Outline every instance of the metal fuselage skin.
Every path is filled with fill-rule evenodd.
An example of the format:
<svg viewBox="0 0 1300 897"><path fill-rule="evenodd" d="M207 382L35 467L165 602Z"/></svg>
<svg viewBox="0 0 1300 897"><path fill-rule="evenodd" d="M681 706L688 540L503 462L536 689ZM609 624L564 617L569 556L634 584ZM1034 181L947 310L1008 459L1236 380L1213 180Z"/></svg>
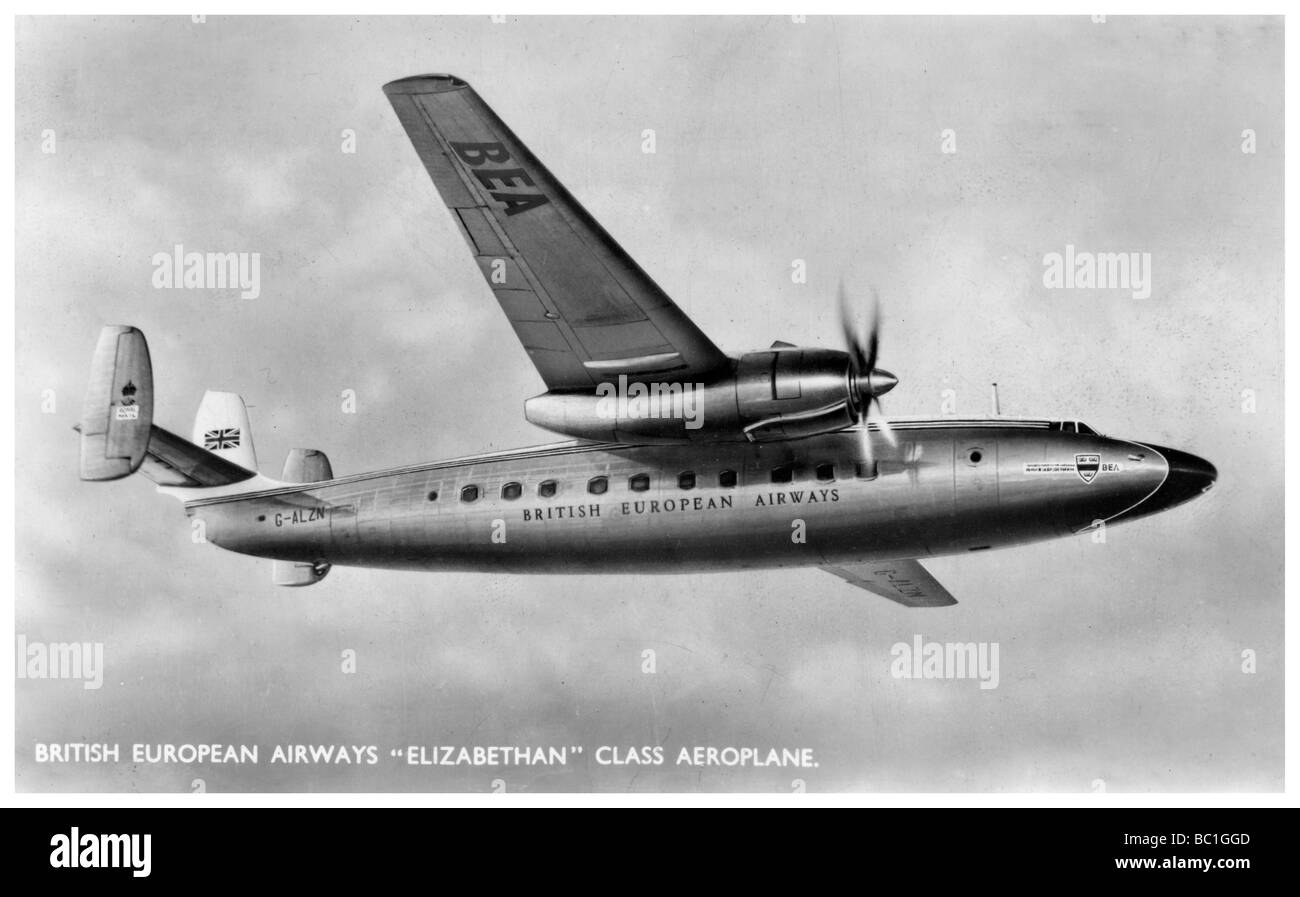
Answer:
<svg viewBox="0 0 1300 897"><path fill-rule="evenodd" d="M279 560L396 569L539 573L680 572L841 564L958 554L1059 537L1164 509L1199 494L1213 481L1213 467L1189 454L1075 430L1072 423L991 421L932 421L895 423L896 446L873 433L875 467L864 465L860 431L850 430L788 442L764 444L644 445L573 443L456 460L188 502L187 514L203 522L207 540L229 550ZM539 485L554 482L555 495L539 496Z"/></svg>

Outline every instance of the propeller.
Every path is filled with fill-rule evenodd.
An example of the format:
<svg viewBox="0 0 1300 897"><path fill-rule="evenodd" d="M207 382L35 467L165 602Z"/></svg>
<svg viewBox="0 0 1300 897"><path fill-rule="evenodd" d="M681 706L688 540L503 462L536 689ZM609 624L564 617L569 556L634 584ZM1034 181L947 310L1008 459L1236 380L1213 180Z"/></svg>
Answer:
<svg viewBox="0 0 1300 897"><path fill-rule="evenodd" d="M890 391L898 382L897 376L876 366L879 348L880 319L878 294L872 289L872 312L869 326L859 333L842 278L838 291L842 331L850 359L851 402L861 426L860 432L864 459L868 465L875 465L868 423L873 419L892 447L898 443L880 405L880 396ZM874 405L875 415L871 414Z"/></svg>

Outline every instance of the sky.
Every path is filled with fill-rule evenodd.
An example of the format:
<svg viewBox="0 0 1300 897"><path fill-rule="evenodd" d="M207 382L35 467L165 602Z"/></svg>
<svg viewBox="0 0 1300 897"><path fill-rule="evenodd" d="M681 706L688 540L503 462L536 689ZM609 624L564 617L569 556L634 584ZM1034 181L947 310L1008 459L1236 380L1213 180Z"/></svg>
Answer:
<svg viewBox="0 0 1300 897"><path fill-rule="evenodd" d="M488 791L689 791L1275 791L1283 786L1282 24L1280 18L652 18L178 18L20 18L17 22L17 510L16 633L30 641L103 643L103 688L62 680L17 681L16 780L23 791ZM545 577L337 570L310 589L273 587L269 562L194 543L181 506L140 477L105 485L78 481L75 425L99 327L129 322L148 335L156 382L155 423L186 436L205 388L237 391L247 400L261 469L274 477L293 446L325 450L337 475L558 440L523 420L523 400L544 391L379 88L388 80L428 71L464 77L709 336L731 354L782 341L839 348L835 287L880 295L884 315L881 363L901 379L883 404L890 415L986 414L995 379L1004 414L1083 419L1101 433L1192 450L1219 467L1213 492L1173 511L1110 529L1103 545L1085 537L926 563L961 603L936 612L895 606L814 569L701 575ZM563 768L284 765L38 764L35 743L258 743L265 759L275 744L586 746ZM596 745L811 747L819 765L807 770L600 765ZM174 248L261 253L261 294L153 288L151 257ZM891 677L891 645L924 640L999 644L1001 684ZM1044 287L1044 257L1066 250L1151 253L1152 292Z"/></svg>

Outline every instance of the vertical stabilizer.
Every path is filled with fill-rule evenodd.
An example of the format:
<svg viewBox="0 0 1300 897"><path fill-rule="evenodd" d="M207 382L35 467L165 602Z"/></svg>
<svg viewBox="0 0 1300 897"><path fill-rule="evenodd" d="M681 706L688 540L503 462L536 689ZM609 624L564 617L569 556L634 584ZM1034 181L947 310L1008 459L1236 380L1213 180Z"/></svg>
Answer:
<svg viewBox="0 0 1300 897"><path fill-rule="evenodd" d="M144 334L133 326L111 325L102 329L92 361L91 373L79 427L81 435L80 475L83 480L97 481L118 479L135 472L144 460L150 439L153 409L153 385L150 357Z"/></svg>
<svg viewBox="0 0 1300 897"><path fill-rule="evenodd" d="M205 394L195 419L192 442L210 452L247 470L254 471L258 470L246 407L241 397L234 393L208 390Z"/></svg>

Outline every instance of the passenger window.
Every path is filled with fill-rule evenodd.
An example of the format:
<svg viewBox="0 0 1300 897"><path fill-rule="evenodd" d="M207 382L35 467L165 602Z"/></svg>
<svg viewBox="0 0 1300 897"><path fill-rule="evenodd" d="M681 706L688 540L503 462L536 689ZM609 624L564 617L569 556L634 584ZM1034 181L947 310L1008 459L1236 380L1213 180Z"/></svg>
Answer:
<svg viewBox="0 0 1300 897"><path fill-rule="evenodd" d="M437 490L430 490L427 495L427 500L431 502L437 500L439 494Z"/></svg>
<svg viewBox="0 0 1300 897"><path fill-rule="evenodd" d="M835 478L834 463L824 463L816 466L815 473L817 480L824 482L831 481Z"/></svg>
<svg viewBox="0 0 1300 897"><path fill-rule="evenodd" d="M727 469L720 472L718 478L719 486L723 488L735 488L737 484L737 475L736 471Z"/></svg>
<svg viewBox="0 0 1300 897"><path fill-rule="evenodd" d="M793 465L783 465L775 468L771 472L771 483L790 483L793 479Z"/></svg>
<svg viewBox="0 0 1300 897"><path fill-rule="evenodd" d="M550 498L555 496L557 491L557 483L553 480L546 480L538 484L538 496L544 498Z"/></svg>
<svg viewBox="0 0 1300 897"><path fill-rule="evenodd" d="M679 474L678 479L678 487L683 490L687 490L694 489L696 485L696 474L692 471L684 471Z"/></svg>
<svg viewBox="0 0 1300 897"><path fill-rule="evenodd" d="M861 461L856 463L855 468L856 477L863 479L872 479L876 478L878 472L874 462L869 462Z"/></svg>
<svg viewBox="0 0 1300 897"><path fill-rule="evenodd" d="M604 494L608 489L608 478L604 476L600 476L590 479L588 485L588 491L592 494Z"/></svg>
<svg viewBox="0 0 1300 897"><path fill-rule="evenodd" d="M461 489L461 501L467 503L476 501L479 496L479 487L476 485L467 485Z"/></svg>
<svg viewBox="0 0 1300 897"><path fill-rule="evenodd" d="M522 495L522 485L518 482L510 482L503 485L501 492L501 498L508 500L516 500Z"/></svg>
<svg viewBox="0 0 1300 897"><path fill-rule="evenodd" d="M650 479L648 474L640 473L629 478L629 487L632 492L643 492L648 491L650 484Z"/></svg>

